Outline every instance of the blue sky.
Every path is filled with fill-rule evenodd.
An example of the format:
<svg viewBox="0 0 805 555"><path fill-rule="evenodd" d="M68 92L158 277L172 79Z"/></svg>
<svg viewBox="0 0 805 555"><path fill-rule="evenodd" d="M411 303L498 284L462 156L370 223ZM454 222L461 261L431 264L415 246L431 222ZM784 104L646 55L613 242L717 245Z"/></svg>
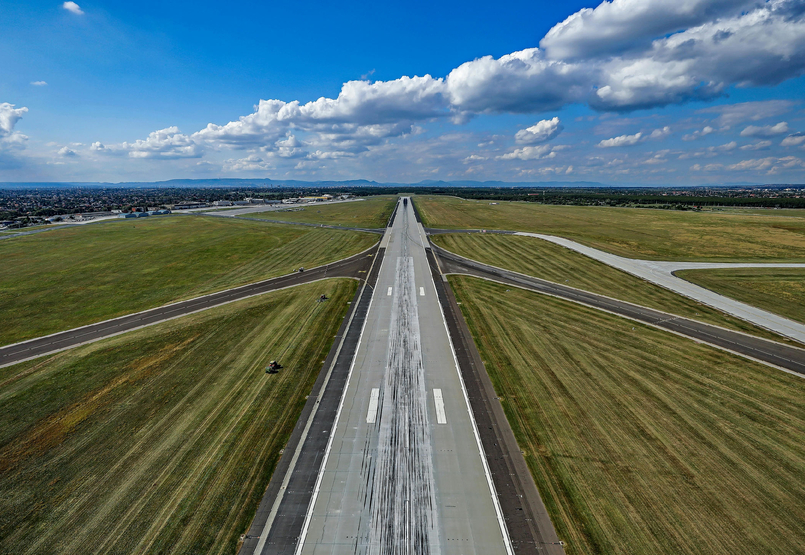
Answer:
<svg viewBox="0 0 805 555"><path fill-rule="evenodd" d="M594 2L424 3L266 3L48 2L2 2L0 40L4 71L0 75L0 181L115 181L226 177L297 179L367 179L414 182L424 179L531 181L599 181L612 184L805 183L805 2L799 0L618 0L600 5Z"/></svg>

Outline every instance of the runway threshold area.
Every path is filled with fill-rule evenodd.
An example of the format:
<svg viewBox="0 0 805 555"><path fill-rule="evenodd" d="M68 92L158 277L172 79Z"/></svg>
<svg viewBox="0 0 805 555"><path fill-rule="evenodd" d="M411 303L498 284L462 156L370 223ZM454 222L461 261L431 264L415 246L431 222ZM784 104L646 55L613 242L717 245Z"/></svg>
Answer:
<svg viewBox="0 0 805 555"><path fill-rule="evenodd" d="M259 514L240 553L337 554L512 554L516 552L561 553L561 547L531 544L525 551L513 547L494 483L510 484L511 478L493 477L456 360L426 251L427 240L410 203L400 203L395 217L381 245L382 264L373 268L372 296L355 346L343 348L319 400L320 406L313 420L307 407L292 439L282 459L286 467L277 469L261 509L263 525ZM300 452L292 469L288 463L294 450ZM338 365L351 358L349 371ZM361 297L356 313L368 297ZM299 467L305 457L307 469ZM354 321L347 334L354 332Z"/></svg>

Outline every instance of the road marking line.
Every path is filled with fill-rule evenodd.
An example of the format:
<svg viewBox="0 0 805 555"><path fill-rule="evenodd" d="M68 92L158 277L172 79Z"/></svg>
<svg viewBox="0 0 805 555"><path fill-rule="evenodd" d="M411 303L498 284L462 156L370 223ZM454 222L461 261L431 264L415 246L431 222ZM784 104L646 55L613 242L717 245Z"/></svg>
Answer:
<svg viewBox="0 0 805 555"><path fill-rule="evenodd" d="M425 292L424 287L421 287L419 288L420 292L420 296L425 296Z"/></svg>
<svg viewBox="0 0 805 555"><path fill-rule="evenodd" d="M379 392L379 388L373 388L371 391L369 406L366 419L366 422L373 425L376 421L378 409Z"/></svg>
<svg viewBox="0 0 805 555"><path fill-rule="evenodd" d="M433 389L437 420L437 424L447 424L447 422L444 405L442 390L437 388Z"/></svg>
<svg viewBox="0 0 805 555"><path fill-rule="evenodd" d="M387 294L387 296L391 296L392 294L393 287L388 287Z"/></svg>

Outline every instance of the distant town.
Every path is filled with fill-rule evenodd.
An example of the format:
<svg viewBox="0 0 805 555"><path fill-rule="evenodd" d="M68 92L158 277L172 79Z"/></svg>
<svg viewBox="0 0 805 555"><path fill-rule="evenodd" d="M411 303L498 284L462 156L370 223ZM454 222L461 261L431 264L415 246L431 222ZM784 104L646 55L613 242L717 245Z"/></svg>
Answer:
<svg viewBox="0 0 805 555"><path fill-rule="evenodd" d="M548 204L616 206L681 210L699 210L703 208L730 207L765 208L805 208L805 185L781 185L670 188L622 188L602 186L554 186L546 187L517 185L489 187L461 185L442 182L427 185L417 184L408 186L396 184L351 185L341 190L313 183L308 187L161 187L33 186L29 188L4 188L0 183L0 230L65 222L78 222L112 216L133 217L175 210L211 209L258 204L287 204L310 203L360 196L395 194L401 191L411 194L441 194L481 200L502 201L523 201Z"/></svg>
<svg viewBox="0 0 805 555"><path fill-rule="evenodd" d="M268 193L256 191L210 190L181 190L175 191L159 189L98 189L66 188L62 189L0 190L0 229L10 229L67 222L81 222L111 217L130 218L167 214L174 210L192 210L268 204L305 204L335 200L345 200L353 197L353 193L317 193L288 191L284 194Z"/></svg>

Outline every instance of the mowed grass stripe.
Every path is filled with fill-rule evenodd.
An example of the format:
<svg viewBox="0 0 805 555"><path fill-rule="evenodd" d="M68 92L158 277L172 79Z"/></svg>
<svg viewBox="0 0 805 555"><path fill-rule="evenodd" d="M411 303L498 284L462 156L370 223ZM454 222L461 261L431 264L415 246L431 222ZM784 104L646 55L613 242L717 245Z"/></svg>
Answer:
<svg viewBox="0 0 805 555"><path fill-rule="evenodd" d="M396 202L397 196L373 196L358 201L324 205L315 204L305 205L289 205L289 211L269 211L250 214L247 217L305 223L318 223L348 227L370 228L385 228Z"/></svg>
<svg viewBox="0 0 805 555"><path fill-rule="evenodd" d="M292 272L301 266L311 267L342 259L369 248L379 239L372 234L281 225L232 219L176 215L165 217L153 217L135 221L112 221L76 228L63 229L0 241L0 306L0 344L8 344L76 327Z"/></svg>
<svg viewBox="0 0 805 555"><path fill-rule="evenodd" d="M235 553L238 536L246 530L328 350L358 282L342 279L306 285L250 299L13 367L17 380L6 374L0 423L0 552L27 553ZM275 375L264 374L265 364L281 354L286 369ZM332 298L323 304L314 302L321 292ZM29 406L41 407L29 414L24 409Z"/></svg>
<svg viewBox="0 0 805 555"><path fill-rule="evenodd" d="M700 321L790 344L798 343L655 285L553 243L530 237L484 234L447 234L431 236L434 243L452 252L474 260L539 278Z"/></svg>
<svg viewBox="0 0 805 555"><path fill-rule="evenodd" d="M452 229L496 229L533 232L562 236L624 257L657 260L741 261L805 262L805 211L785 210L769 210L758 216L758 211L747 212L740 210L693 212L630 208L543 205L529 202L500 202L493 205L486 201L473 201L444 196L416 196L415 202L425 225L429 227Z"/></svg>
<svg viewBox="0 0 805 555"><path fill-rule="evenodd" d="M633 322L564 301L463 276L449 278L527 462L568 553L797 553L805 542L805 380Z"/></svg>
<svg viewBox="0 0 805 555"><path fill-rule="evenodd" d="M800 322L805 322L805 269L787 268L741 268L739 269L690 270L676 272L677 276L723 295Z"/></svg>

